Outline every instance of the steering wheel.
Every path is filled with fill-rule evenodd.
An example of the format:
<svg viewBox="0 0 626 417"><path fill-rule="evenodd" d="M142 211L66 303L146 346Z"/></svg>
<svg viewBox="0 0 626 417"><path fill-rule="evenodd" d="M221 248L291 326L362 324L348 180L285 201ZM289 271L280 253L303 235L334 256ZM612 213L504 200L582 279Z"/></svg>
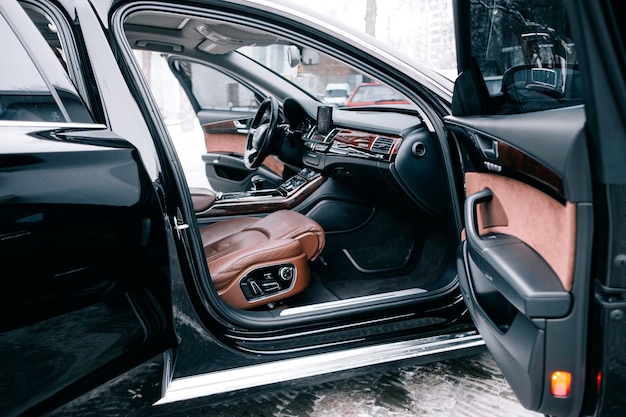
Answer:
<svg viewBox="0 0 626 417"><path fill-rule="evenodd" d="M525 88L531 91L536 91L553 98L558 100L564 98L564 93L556 89L548 86L544 86L540 84L528 83Z"/></svg>
<svg viewBox="0 0 626 417"><path fill-rule="evenodd" d="M249 127L244 155L244 162L247 169L254 170L260 166L264 160L270 153L273 143L276 139L276 133L278 121L279 107L278 101L273 97L268 97L262 102Z"/></svg>

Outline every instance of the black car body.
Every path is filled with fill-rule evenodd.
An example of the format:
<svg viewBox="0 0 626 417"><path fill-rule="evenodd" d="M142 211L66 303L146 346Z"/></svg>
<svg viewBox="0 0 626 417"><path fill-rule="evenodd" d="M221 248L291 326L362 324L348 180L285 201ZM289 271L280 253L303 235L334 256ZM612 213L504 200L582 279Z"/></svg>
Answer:
<svg viewBox="0 0 626 417"><path fill-rule="evenodd" d="M0 389L1 415L163 415L266 390L475 353L487 346L524 407L551 415L619 415L624 409L622 397L623 336L626 151L623 29L616 27L617 2L483 2L455 1L458 75L455 83L372 40L289 4L246 1L170 1L7 0L0 5L0 32L7 53L0 82L0 255L3 265ZM307 262L266 260L240 270L226 289L219 288L206 240L224 222L263 219L280 210L296 212L322 226L326 247ZM316 97L236 50L258 44L285 46L296 66L316 65L327 56L401 93L411 104L326 109ZM202 159L213 190L191 188L147 75L133 52L148 51L162 55L188 97L207 141L226 134L246 145L245 152L207 150ZM220 110L203 105L201 67L210 67L250 90L251 101ZM276 155L280 168L270 166L268 155ZM561 35L554 22L567 29L571 39ZM488 88L485 79L502 87ZM525 41L511 46L515 36Z"/></svg>

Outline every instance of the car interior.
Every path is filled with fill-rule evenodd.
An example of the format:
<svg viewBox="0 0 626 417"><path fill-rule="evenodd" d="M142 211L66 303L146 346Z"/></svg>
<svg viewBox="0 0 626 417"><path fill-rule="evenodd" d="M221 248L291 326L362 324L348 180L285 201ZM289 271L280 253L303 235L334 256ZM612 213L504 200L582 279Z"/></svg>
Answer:
<svg viewBox="0 0 626 417"><path fill-rule="evenodd" d="M155 51L167 56L170 62L191 62L209 66L251 87L260 100L259 109L244 121L248 129L246 148L238 157L253 174L269 154L273 155L285 165L280 182L276 186L254 182L249 189L232 191L203 188L190 188L213 284L224 301L234 308L271 313L276 317L346 310L356 306L384 305L396 301L416 303L448 296L455 285L454 253L459 234L449 208L449 192L444 182L438 145L414 106L405 104L351 108L331 107L244 56L238 50L249 45L273 45L288 51L288 55L301 54L300 60L319 60L314 51L271 34L222 19L155 11L130 14L124 24L124 31L131 48L136 51ZM233 114L203 125L204 134L214 122L232 123ZM225 155L211 155L215 160Z"/></svg>
<svg viewBox="0 0 626 417"><path fill-rule="evenodd" d="M203 14L161 10L130 12L122 30L133 53L148 52L163 57L188 97L203 129L198 141L206 143L206 153L197 156L203 163L211 187L189 187L214 290L228 306L272 317L318 316L322 312L347 312L362 307L386 309L395 304L417 304L450 297L457 286L456 249L462 232L451 207L453 194L444 175L440 145L416 106L401 100L355 107L331 107L302 86L309 68L320 71L327 62L333 50L319 51L272 33L270 27L263 30L241 24L236 16L210 16ZM538 74L525 66L510 69L502 78L502 95L491 96L475 61L456 81L452 112L456 115L520 113L532 106L554 107L572 105L581 95L571 90L558 92L548 88L560 81L547 69ZM212 88L210 75L219 73L247 88L246 104L217 110L201 106L202 94L218 94ZM278 73L244 51L251 46L272 48L273 58L286 68L298 67L296 78ZM62 49L57 35L51 32L50 20L42 11L29 6L28 13L62 59ZM340 62L360 77L354 84L384 84L357 68L355 62ZM229 142L223 151L212 150L210 142ZM530 76L542 79L536 83L524 83ZM568 68L567 77L575 79L576 72ZM541 94L541 100L527 98Z"/></svg>

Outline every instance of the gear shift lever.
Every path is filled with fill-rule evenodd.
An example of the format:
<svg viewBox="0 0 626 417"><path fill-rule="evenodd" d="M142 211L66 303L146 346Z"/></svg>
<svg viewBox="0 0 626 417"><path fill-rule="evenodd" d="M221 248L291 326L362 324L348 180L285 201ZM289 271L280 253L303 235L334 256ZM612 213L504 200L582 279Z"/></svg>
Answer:
<svg viewBox="0 0 626 417"><path fill-rule="evenodd" d="M252 186L252 191L258 191L262 189L262 186L265 181L265 177L264 177L260 175L255 175L251 178Z"/></svg>

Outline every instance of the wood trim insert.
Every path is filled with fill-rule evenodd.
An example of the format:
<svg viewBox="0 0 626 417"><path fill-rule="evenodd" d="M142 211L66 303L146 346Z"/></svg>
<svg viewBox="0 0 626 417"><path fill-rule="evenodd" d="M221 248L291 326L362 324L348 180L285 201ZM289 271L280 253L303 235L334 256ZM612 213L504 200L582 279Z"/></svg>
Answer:
<svg viewBox="0 0 626 417"><path fill-rule="evenodd" d="M543 183L551 188L560 195L564 196L564 187L562 178L556 173L521 151L503 142L497 141L499 160L502 165L513 170L529 176Z"/></svg>
<svg viewBox="0 0 626 417"><path fill-rule="evenodd" d="M208 210L195 214L200 218L250 214L271 212L283 209L290 209L296 206L302 202L316 190L326 181L326 177L322 175L310 181L305 185L294 192L284 197L275 196L244 198L240 200L229 199L227 200L217 200Z"/></svg>
<svg viewBox="0 0 626 417"><path fill-rule="evenodd" d="M402 139L396 136L382 135L356 130L341 128L337 132L333 137L333 146L344 146L367 151L377 155L388 161L392 160L397 153Z"/></svg>

